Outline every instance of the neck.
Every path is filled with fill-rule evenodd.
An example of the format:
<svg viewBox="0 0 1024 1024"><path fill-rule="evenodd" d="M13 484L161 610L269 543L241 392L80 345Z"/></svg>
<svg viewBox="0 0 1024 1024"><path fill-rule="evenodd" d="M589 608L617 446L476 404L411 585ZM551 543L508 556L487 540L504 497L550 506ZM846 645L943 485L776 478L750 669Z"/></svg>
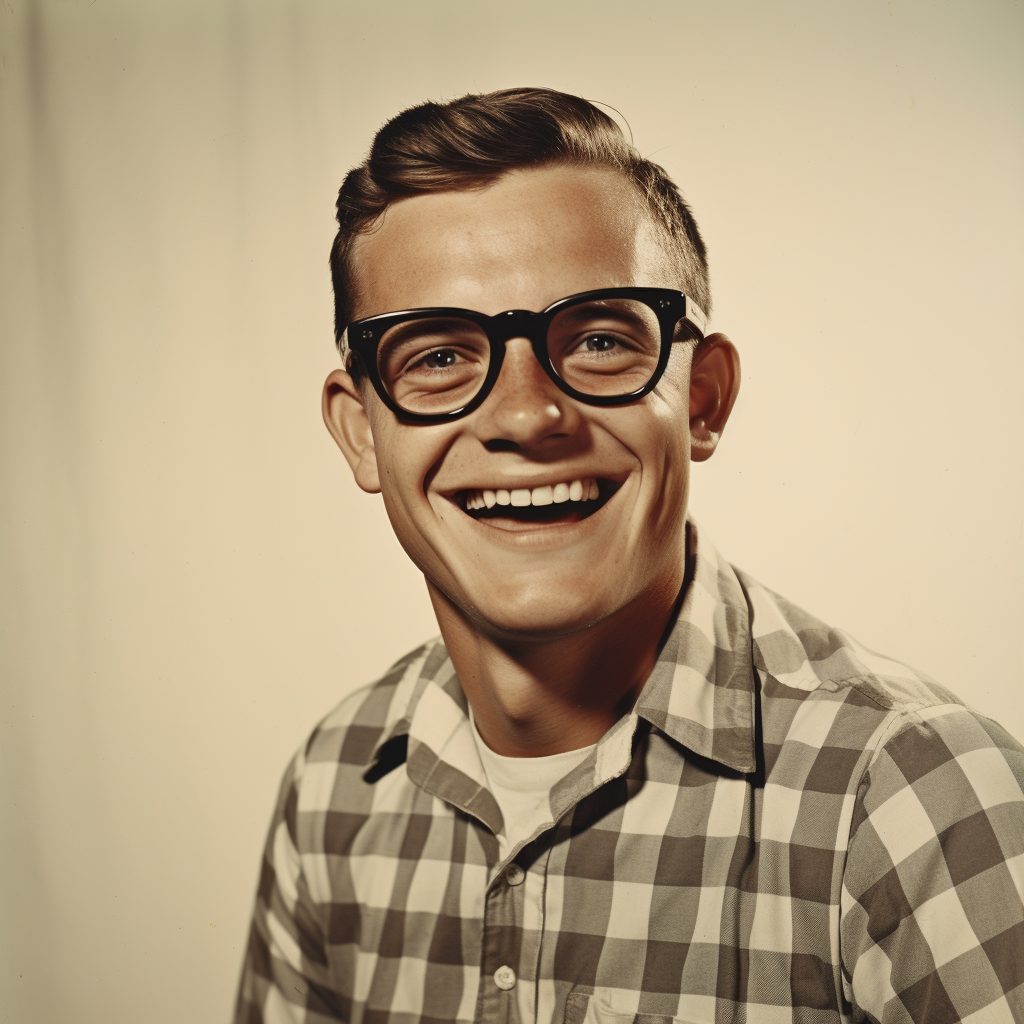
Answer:
<svg viewBox="0 0 1024 1024"><path fill-rule="evenodd" d="M661 639L678 606L685 587L681 566L679 576L651 592L647 592L598 624L570 634L550 638L498 636L483 629L428 581L428 589L445 643L473 711L480 735L492 750L505 756L543 756L577 749L597 742L621 716L629 711L656 662Z"/></svg>

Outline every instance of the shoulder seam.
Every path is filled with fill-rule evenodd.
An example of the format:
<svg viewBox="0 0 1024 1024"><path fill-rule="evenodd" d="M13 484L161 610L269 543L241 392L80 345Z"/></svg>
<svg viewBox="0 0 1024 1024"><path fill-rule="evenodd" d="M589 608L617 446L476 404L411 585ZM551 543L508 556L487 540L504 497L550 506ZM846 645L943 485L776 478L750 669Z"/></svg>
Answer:
<svg viewBox="0 0 1024 1024"><path fill-rule="evenodd" d="M887 704L878 699L868 686L859 684L883 683L889 678L897 682L906 681L901 677L888 677L874 673L862 673L853 674L834 680L822 680L823 687L826 684L839 688L845 686L855 690L882 710L899 714L905 712L915 712L927 708L949 707L972 711L969 707L958 699L948 700L946 694L935 694L933 699L910 698ZM915 681L927 687L927 681L913 678L908 676L907 680Z"/></svg>

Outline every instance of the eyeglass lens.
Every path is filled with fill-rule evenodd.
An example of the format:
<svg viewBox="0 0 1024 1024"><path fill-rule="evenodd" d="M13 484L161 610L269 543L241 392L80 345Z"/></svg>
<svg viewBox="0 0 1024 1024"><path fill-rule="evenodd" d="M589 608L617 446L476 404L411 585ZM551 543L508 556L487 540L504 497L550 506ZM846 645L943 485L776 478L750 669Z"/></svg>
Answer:
<svg viewBox="0 0 1024 1024"><path fill-rule="evenodd" d="M573 304L558 311L549 324L546 340L548 354L556 374L577 392L594 396L619 396L633 393L646 385L658 367L661 343L661 327L652 309L640 300L619 298ZM400 408L413 413L430 414L446 413L464 407L475 397L486 379L492 350L484 329L473 321L455 317L426 317L401 322L383 334L377 350L378 369L385 389Z"/></svg>

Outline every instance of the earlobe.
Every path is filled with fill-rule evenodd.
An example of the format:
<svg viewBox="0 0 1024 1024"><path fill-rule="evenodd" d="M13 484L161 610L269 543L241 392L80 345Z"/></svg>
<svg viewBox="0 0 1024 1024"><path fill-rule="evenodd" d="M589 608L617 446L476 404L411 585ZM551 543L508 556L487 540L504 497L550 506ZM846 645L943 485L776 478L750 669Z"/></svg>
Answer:
<svg viewBox="0 0 1024 1024"><path fill-rule="evenodd" d="M377 493L381 491L373 437L362 395L349 374L342 370L334 370L328 376L324 385L322 397L322 411L325 424L347 460L358 486L369 493Z"/></svg>
<svg viewBox="0 0 1024 1024"><path fill-rule="evenodd" d="M735 346L727 336L717 333L709 336L696 347L691 365L689 399L691 461L704 461L714 453L732 409L739 390L741 374L739 356Z"/></svg>

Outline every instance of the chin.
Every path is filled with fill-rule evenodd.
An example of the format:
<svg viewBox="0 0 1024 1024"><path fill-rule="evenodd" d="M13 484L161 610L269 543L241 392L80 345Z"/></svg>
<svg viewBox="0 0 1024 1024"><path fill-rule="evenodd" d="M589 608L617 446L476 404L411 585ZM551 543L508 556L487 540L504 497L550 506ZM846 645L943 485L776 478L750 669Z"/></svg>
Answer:
<svg viewBox="0 0 1024 1024"><path fill-rule="evenodd" d="M479 602L458 602L464 613L485 631L506 640L533 641L553 640L582 632L607 618L618 610L620 602L609 601L610 595L602 596L582 585L572 588L563 586L547 587L504 588ZM571 599L566 599L566 594L573 594Z"/></svg>

